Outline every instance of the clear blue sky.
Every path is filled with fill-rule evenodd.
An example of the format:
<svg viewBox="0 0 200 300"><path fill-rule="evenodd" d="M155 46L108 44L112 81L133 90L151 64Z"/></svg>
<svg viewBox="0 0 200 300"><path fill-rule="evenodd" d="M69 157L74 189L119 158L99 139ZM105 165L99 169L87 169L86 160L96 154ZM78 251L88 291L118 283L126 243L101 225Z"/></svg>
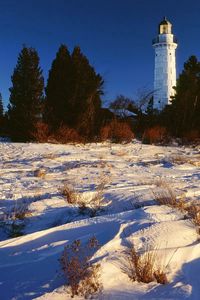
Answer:
<svg viewBox="0 0 200 300"><path fill-rule="evenodd" d="M184 61L192 54L197 55L200 59L200 0L169 0L165 1L151 0L0 0L0 90L3 96L5 107L9 98L9 88L11 84L11 75L16 64L17 58L23 44L36 48L39 54L44 75L46 80L51 63L60 44L65 43L71 52L75 45L80 45L83 52L88 58L90 62L103 77L105 81L105 100L110 101L119 93L129 96L134 97L138 89L145 87L152 88L153 82L154 52L151 45L152 38L157 34L157 27L164 15L173 23L173 31L177 36L179 43L177 51L177 68L178 74L182 69Z"/></svg>

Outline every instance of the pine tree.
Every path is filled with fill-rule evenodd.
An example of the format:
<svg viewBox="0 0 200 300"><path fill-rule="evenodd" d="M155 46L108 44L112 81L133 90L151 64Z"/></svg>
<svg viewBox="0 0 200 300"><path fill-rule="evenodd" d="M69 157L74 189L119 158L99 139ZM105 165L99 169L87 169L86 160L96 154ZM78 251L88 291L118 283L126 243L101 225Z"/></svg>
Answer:
<svg viewBox="0 0 200 300"><path fill-rule="evenodd" d="M3 129L4 126L4 115L3 102L1 92L0 95L0 134L4 133L3 132L4 127Z"/></svg>
<svg viewBox="0 0 200 300"><path fill-rule="evenodd" d="M79 131L83 135L90 138L96 133L98 129L96 125L98 123L97 119L101 106L101 101L100 97L103 93L102 89L103 85L103 81L101 76L95 72L94 68L90 65L88 59L82 53L79 47L75 47L72 54L73 80L72 86L73 88L72 102L73 108L72 110L73 114L74 125Z"/></svg>
<svg viewBox="0 0 200 300"><path fill-rule="evenodd" d="M10 89L10 102L8 111L8 115L10 128L10 135L14 141L28 141L32 139L32 133L34 130L34 126L37 121L41 116L41 108L43 96L44 82L41 69L39 66L39 58L36 50L32 48L28 48L24 46L18 57L18 61L11 78L12 82L12 86Z"/></svg>
<svg viewBox="0 0 200 300"><path fill-rule="evenodd" d="M72 66L70 53L65 45L61 45L59 49L53 62L50 70L46 88L46 92L45 111L44 117L46 121L53 129L57 129L60 125L70 125L71 121L71 105L72 85L71 81L72 75Z"/></svg>
<svg viewBox="0 0 200 300"><path fill-rule="evenodd" d="M176 94L172 101L171 114L172 112L172 120L170 121L172 125L172 130L175 130L174 133L181 136L185 134L185 133L194 129L200 129L200 117L199 119L200 113L200 63L195 56L191 56L188 60L184 65L184 69L179 78L177 82L176 90Z"/></svg>
<svg viewBox="0 0 200 300"><path fill-rule="evenodd" d="M3 102L2 98L2 94L0 92L0 119L3 119L4 115Z"/></svg>

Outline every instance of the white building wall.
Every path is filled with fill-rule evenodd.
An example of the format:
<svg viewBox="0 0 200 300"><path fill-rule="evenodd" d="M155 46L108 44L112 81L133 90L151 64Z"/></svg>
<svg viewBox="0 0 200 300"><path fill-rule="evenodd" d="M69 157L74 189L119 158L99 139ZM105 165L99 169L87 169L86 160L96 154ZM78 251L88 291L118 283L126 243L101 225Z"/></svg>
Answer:
<svg viewBox="0 0 200 300"><path fill-rule="evenodd" d="M170 104L170 100L171 96L173 96L175 92L173 88L176 84L176 68L175 49L177 48L177 44L173 42L173 34L159 34L153 46L155 50L155 59L154 82L154 109L162 110L166 106L164 105Z"/></svg>

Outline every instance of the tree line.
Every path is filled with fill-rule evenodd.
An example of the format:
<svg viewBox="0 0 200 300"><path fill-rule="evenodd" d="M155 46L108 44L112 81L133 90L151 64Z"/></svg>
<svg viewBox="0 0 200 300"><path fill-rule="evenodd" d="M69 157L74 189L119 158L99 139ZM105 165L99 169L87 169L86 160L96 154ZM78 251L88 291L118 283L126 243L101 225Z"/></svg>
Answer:
<svg viewBox="0 0 200 300"><path fill-rule="evenodd" d="M115 137L115 141L134 137L132 131L141 138L147 129L157 126L164 127L170 136L183 137L192 132L199 136L200 132L200 63L196 57L191 55L184 65L184 68L177 81L176 92L169 105L161 112L157 111L153 108L153 92L144 93L136 102L122 95L118 96L110 105L110 110L102 108L103 78L97 73L79 47L75 47L71 54L66 45L61 45L58 50L50 68L46 86L44 84L44 79L40 65L40 60L36 49L24 46L19 54L16 66L11 77L12 82L8 110L4 115L2 98L0 94L0 128L4 128L4 132L14 141L24 142L29 141L46 141L50 138L65 141L94 141L97 137L110 138ZM133 113L134 118L127 116L127 111ZM116 110L120 111L120 115L116 116Z"/></svg>
<svg viewBox="0 0 200 300"><path fill-rule="evenodd" d="M127 111L136 114L136 121L134 124L134 131L141 139L147 130L155 128L158 134L165 132L165 136L172 137L178 137L185 140L188 138L193 139L200 138L200 62L193 54L184 64L183 70L179 76L176 87L174 87L175 91L175 95L171 99L171 103L165 107L163 111L155 110L153 104L153 91L146 92L142 95L137 103L131 99L122 95L118 96L110 105L110 108L120 112L122 118L127 118ZM157 134L154 129L153 134Z"/></svg>
<svg viewBox="0 0 200 300"><path fill-rule="evenodd" d="M9 134L13 141L19 141L24 142L36 139L38 129L44 129L41 123L46 124L50 135L56 132L61 128L70 128L75 130L81 136L92 139L98 132L101 125L102 105L101 96L103 93L103 80L101 76L95 72L94 68L89 63L88 59L81 51L80 47L75 47L71 55L66 45L61 45L58 50L50 68L46 86L44 86L44 77L43 77L38 54L35 49L24 46L18 57L17 63L11 78L12 82L12 86L10 89L10 96L8 108L6 115L7 122L6 123ZM0 101L0 113L2 116L3 110L2 101Z"/></svg>

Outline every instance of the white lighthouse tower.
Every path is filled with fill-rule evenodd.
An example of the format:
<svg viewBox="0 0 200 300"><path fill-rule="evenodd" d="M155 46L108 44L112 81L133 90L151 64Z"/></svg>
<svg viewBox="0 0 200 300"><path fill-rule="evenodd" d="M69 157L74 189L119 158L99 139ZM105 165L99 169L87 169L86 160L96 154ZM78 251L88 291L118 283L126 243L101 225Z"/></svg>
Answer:
<svg viewBox="0 0 200 300"><path fill-rule="evenodd" d="M165 17L159 25L158 32L158 36L154 39L152 44L155 51L155 59L154 82L154 109L162 110L166 106L164 105L170 104L170 100L171 96L173 96L175 92L173 88L176 84L176 64L175 51L177 47L177 42L175 37L172 33L172 25Z"/></svg>

